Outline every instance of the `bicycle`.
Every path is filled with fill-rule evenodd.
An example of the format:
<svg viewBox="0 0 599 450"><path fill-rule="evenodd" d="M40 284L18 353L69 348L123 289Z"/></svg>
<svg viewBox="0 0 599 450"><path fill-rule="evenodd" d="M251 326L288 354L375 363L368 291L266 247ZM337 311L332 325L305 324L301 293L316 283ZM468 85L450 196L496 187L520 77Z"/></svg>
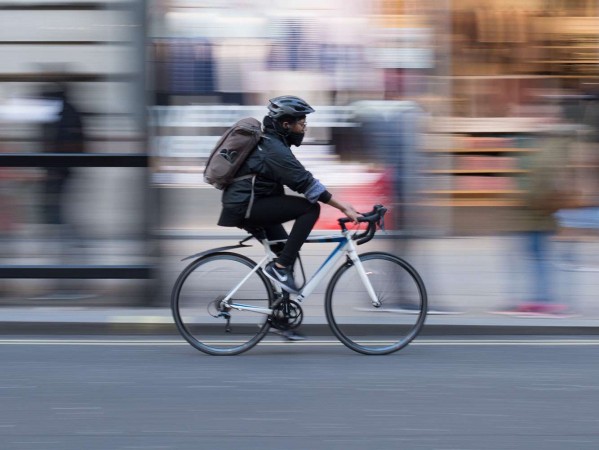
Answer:
<svg viewBox="0 0 599 450"><path fill-rule="evenodd" d="M271 327L280 330L293 330L301 324L304 316L300 303L309 296L326 275L334 269L345 253L347 259L334 273L328 284L325 295L325 310L327 322L334 335L347 347L357 352L370 355L388 354L404 348L417 336L423 327L427 312L427 295L425 286L419 274L409 263L392 254L378 251L358 255L356 246L372 240L378 228L384 229L384 216L387 210L381 205L375 205L373 210L359 218L358 222L368 224L365 230L348 230L346 224L351 221L347 218L337 219L342 233L333 236L311 237L305 243L337 243L336 247L308 281L299 257L298 262L303 278L303 285L294 299L277 284L264 275L262 268L275 257L270 245L278 241L268 241L262 229L251 230L250 235L235 245L216 248L183 259L194 259L180 274L174 285L171 298L171 309L178 330L185 340L195 348L210 355L236 355L251 349L266 336ZM249 257L228 250L251 246L244 243L255 237L264 246L265 256L257 263Z"/></svg>

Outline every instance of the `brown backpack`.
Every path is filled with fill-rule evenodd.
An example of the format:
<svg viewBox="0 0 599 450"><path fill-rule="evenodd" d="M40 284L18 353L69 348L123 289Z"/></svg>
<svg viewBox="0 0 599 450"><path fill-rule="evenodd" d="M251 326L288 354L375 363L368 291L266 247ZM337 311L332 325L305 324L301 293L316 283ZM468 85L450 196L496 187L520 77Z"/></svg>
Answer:
<svg viewBox="0 0 599 450"><path fill-rule="evenodd" d="M262 137L261 124L257 119L251 117L242 119L237 122L223 134L210 154L204 172L204 181L212 185L218 189L222 190L235 181L242 179L249 178L254 175L249 175L236 178L235 176L238 170L255 148Z"/></svg>

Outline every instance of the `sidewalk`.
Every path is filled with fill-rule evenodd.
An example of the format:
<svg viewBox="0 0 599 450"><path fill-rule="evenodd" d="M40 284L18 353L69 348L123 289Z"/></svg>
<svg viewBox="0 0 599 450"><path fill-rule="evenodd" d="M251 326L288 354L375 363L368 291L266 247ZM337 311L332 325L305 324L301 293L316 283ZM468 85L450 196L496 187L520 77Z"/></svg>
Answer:
<svg viewBox="0 0 599 450"><path fill-rule="evenodd" d="M556 261L556 282L558 286L558 300L572 309L574 315L561 318L526 318L498 315L488 312L499 310L528 298L531 290L531 270L521 256L522 244L516 237L496 237L432 238L415 240L404 250L395 249L393 239L376 239L367 245L359 248L360 253L377 250L398 253L415 266L424 279L428 293L430 309L454 311L460 314L428 316L424 334L571 334L599 334L599 302L597 296L599 289L599 241L581 243L574 248L561 242L556 242L557 253L564 256ZM17 303L18 299L0 308L0 334L127 334L177 334L169 308L170 291L176 278L189 261L180 261L184 257L210 248L237 243L234 235L206 233L202 239L190 237L170 237L160 241L162 255L157 267L160 277L160 285L155 294L155 307L123 307L125 295L122 290L106 288L93 304L72 302L59 304L50 301L36 306ZM323 308L326 279L302 305L305 316L303 327L306 333L328 333ZM302 257L308 273L320 264L331 250L331 244L311 244L302 249ZM258 245L239 251L254 259L262 253ZM20 280L30 286L48 283L44 280ZM122 261L131 262L124 255ZM113 249L105 249L109 254Z"/></svg>
<svg viewBox="0 0 599 450"><path fill-rule="evenodd" d="M38 335L42 334L65 335L75 334L96 335L151 335L178 334L170 310L165 308L39 307L9 307L0 309L0 335ZM445 335L599 335L599 316L592 317L534 318L509 317L491 314L463 313L465 314L438 315L434 314L428 316L422 335L440 336ZM301 328L308 335L331 335L324 317L307 316Z"/></svg>

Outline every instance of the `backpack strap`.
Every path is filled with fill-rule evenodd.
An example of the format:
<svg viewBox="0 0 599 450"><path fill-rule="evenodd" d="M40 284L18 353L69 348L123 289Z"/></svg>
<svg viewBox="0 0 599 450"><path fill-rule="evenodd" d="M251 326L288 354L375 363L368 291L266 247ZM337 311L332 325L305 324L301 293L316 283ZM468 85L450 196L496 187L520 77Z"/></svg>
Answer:
<svg viewBox="0 0 599 450"><path fill-rule="evenodd" d="M247 174L249 175L245 175L238 177L235 178L230 182L234 183L232 182L242 181L240 180L248 179L252 178L256 176L255 174Z"/></svg>
<svg viewBox="0 0 599 450"><path fill-rule="evenodd" d="M246 213L244 218L247 219L249 218L254 201L255 197L254 192L254 188L255 180L257 175L255 174L250 174L252 181L251 194L250 199ZM246 179L249 176L245 176Z"/></svg>
<svg viewBox="0 0 599 450"><path fill-rule="evenodd" d="M251 193L250 200L244 218L247 219L249 218L254 201L255 200L254 187L257 174L249 174L234 178L231 182L232 183L243 180L248 179L252 179ZM263 134L262 133L261 138L270 140L271 139Z"/></svg>
<svg viewBox="0 0 599 450"><path fill-rule="evenodd" d="M234 178L231 182L231 184L240 181L248 179L252 180L250 200L248 206L246 213L244 218L246 219L249 218L254 201L255 198L254 191L255 180L257 176L257 174L248 174L238 177Z"/></svg>

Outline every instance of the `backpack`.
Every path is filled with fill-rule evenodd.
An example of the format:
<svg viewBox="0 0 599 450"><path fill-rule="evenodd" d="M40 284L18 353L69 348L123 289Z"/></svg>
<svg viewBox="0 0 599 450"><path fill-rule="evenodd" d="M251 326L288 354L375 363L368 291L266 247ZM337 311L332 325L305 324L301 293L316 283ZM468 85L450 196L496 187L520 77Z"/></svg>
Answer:
<svg viewBox="0 0 599 450"><path fill-rule="evenodd" d="M223 134L210 154L204 170L204 181L220 190L224 189L233 182L253 176L251 175L236 178L235 176L238 170L255 148L262 136L261 125L257 119L251 117L239 120Z"/></svg>

